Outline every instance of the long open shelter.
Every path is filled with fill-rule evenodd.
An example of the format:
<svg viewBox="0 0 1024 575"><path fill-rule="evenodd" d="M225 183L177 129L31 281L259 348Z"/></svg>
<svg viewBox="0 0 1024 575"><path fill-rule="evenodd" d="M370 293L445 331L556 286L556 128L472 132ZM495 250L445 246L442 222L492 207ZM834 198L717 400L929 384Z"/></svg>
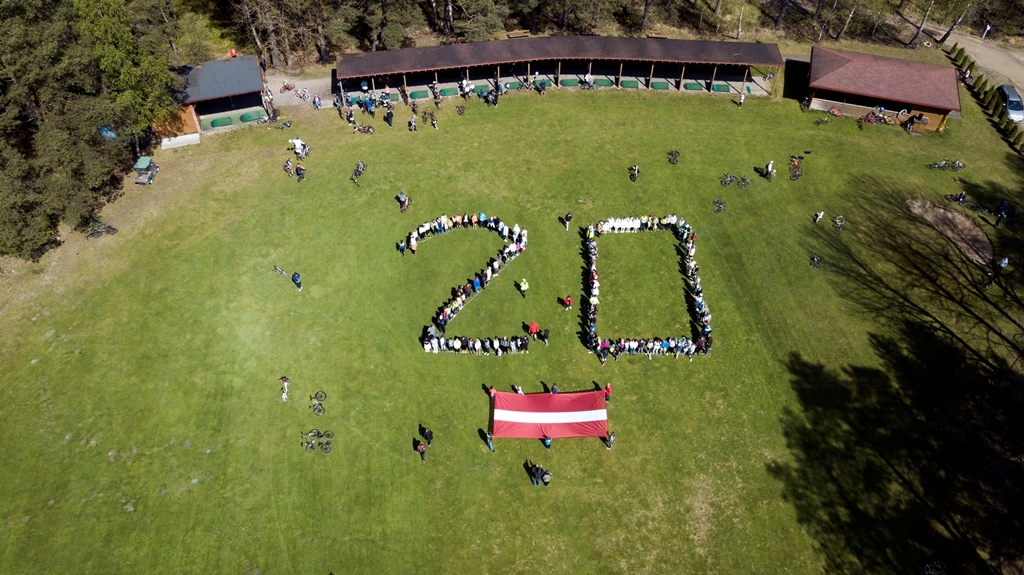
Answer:
<svg viewBox="0 0 1024 575"><path fill-rule="evenodd" d="M771 93L775 78L784 61L776 43L763 43L594 36L560 36L505 40L340 55L335 72L336 85L352 91L365 83L374 90L388 86L423 86L435 81L440 86L453 85L464 78L474 82L508 83L513 90L528 78L548 80L555 87L576 87L585 74L594 76L598 87L609 87L728 93ZM443 95L456 95L454 90Z"/></svg>

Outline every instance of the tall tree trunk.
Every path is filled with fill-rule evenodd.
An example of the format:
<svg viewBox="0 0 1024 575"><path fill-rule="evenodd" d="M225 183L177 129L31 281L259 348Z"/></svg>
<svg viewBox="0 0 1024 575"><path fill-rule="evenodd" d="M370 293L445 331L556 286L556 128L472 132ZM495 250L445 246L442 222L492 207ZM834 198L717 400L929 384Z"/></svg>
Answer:
<svg viewBox="0 0 1024 575"><path fill-rule="evenodd" d="M252 21L252 13L248 10L248 6L252 7L256 14L256 18L261 25L267 32L268 36L267 41L270 49L271 63L272 67L277 68L281 67L281 55L278 44L275 27L271 15L267 13L269 7L259 2L254 2L249 6L247 1L246 15L249 19L251 25L251 29L258 46L262 45L259 41L257 31L255 25Z"/></svg>
<svg viewBox="0 0 1024 575"><path fill-rule="evenodd" d="M913 45L917 41L921 34L926 23L931 10L936 0L930 0L929 4L927 8L915 35L907 45Z"/></svg>
<svg viewBox="0 0 1024 575"><path fill-rule="evenodd" d="M328 62L328 53L327 44L324 31L324 17L322 0L315 0L316 8L316 23L315 30L316 36L317 50L319 57L319 62L323 64Z"/></svg>
<svg viewBox="0 0 1024 575"><path fill-rule="evenodd" d="M842 28L836 37L836 41L839 42L847 29L857 8L857 4L853 4L855 5L851 8L847 18Z"/></svg>
<svg viewBox="0 0 1024 575"><path fill-rule="evenodd" d="M949 38L956 28L962 21L966 16L970 10L973 2L969 2L963 13L961 14L947 31L938 42L939 46L940 45L944 44Z"/></svg>
<svg viewBox="0 0 1024 575"><path fill-rule="evenodd" d="M560 29L563 33L567 31L569 21L569 17L573 10L573 7L566 7L562 13L560 25Z"/></svg>
<svg viewBox="0 0 1024 575"><path fill-rule="evenodd" d="M446 36L450 36L453 32L453 0L444 0L444 30L443 32Z"/></svg>
<svg viewBox="0 0 1024 575"><path fill-rule="evenodd" d="M644 4L643 15L642 19L641 30L645 30L648 28L649 20L649 10L653 0L645 0Z"/></svg>
<svg viewBox="0 0 1024 575"><path fill-rule="evenodd" d="M179 53L172 35L169 35L168 40L174 54L175 60L179 60ZM171 20L168 16L163 7L161 7L160 12L161 16L166 24L170 24ZM168 11L175 22L177 18L173 10L173 6L168 5Z"/></svg>
<svg viewBox="0 0 1024 575"><path fill-rule="evenodd" d="M436 0L430 0L431 10L431 15L432 17L431 24L433 27L435 33L440 33L441 29L439 19L439 14Z"/></svg>
<svg viewBox="0 0 1024 575"><path fill-rule="evenodd" d="M293 57L289 38L290 34L286 25L279 19L277 23L280 32L281 46L284 58L285 66L292 66L293 62ZM278 11L278 18L283 19L283 16Z"/></svg>
<svg viewBox="0 0 1024 575"><path fill-rule="evenodd" d="M534 6L531 10L530 15L530 33L535 35L536 31L536 17L538 6Z"/></svg>
<svg viewBox="0 0 1024 575"><path fill-rule="evenodd" d="M896 10L896 12L902 14L903 11L908 0L901 0Z"/></svg>
<svg viewBox="0 0 1024 575"><path fill-rule="evenodd" d="M745 7L746 0L741 0L741 8L739 16L737 38L738 41L741 40L743 15Z"/></svg>
<svg viewBox="0 0 1024 575"><path fill-rule="evenodd" d="M783 0L779 10L779 13L776 19L774 27L775 30L780 30L782 25L785 14L789 6L789 0Z"/></svg>
<svg viewBox="0 0 1024 575"><path fill-rule="evenodd" d="M714 12L715 16L719 16L722 8L723 2L723 0L717 0L717 1Z"/></svg>
<svg viewBox="0 0 1024 575"><path fill-rule="evenodd" d="M873 39L875 36L878 27L881 21L885 9L884 7L879 10L874 19L873 27L869 37Z"/></svg>

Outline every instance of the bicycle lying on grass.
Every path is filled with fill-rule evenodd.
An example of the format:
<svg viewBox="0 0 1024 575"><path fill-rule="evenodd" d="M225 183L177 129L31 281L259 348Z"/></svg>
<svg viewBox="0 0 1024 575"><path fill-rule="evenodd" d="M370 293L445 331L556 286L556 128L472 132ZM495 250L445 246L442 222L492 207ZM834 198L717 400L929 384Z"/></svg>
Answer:
<svg viewBox="0 0 1024 575"><path fill-rule="evenodd" d="M828 116L815 120L814 125L818 126L830 124L832 120L832 116Z"/></svg>
<svg viewBox="0 0 1024 575"><path fill-rule="evenodd" d="M101 236L105 233L109 235L113 235L117 233L117 229L103 222L94 219L85 233L87 239Z"/></svg>
<svg viewBox="0 0 1024 575"><path fill-rule="evenodd" d="M332 453L331 441L328 440L319 442L314 439L312 439L301 442L306 452L311 454L316 452L319 449L322 453L327 454Z"/></svg>
<svg viewBox="0 0 1024 575"><path fill-rule="evenodd" d="M672 150L668 152L668 159L669 163L674 165L678 164L680 152L677 150Z"/></svg>
<svg viewBox="0 0 1024 575"><path fill-rule="evenodd" d="M724 201L723 201L719 199L714 199L713 203L715 207L715 213L719 213L725 210L726 208Z"/></svg>
<svg viewBox="0 0 1024 575"><path fill-rule="evenodd" d="M739 181L739 178L731 174L726 173L722 178L720 182L723 186L728 187L735 181Z"/></svg>
<svg viewBox="0 0 1024 575"><path fill-rule="evenodd" d="M311 405L309 407L317 417L325 414L325 409L321 403L326 400L327 394L322 391L318 391L312 396L310 396Z"/></svg>
<svg viewBox="0 0 1024 575"><path fill-rule="evenodd" d="M947 170L958 171L965 168L965 164L958 160L952 160L944 159L944 160L927 164L927 168L934 170Z"/></svg>
<svg viewBox="0 0 1024 575"><path fill-rule="evenodd" d="M639 174L639 168L638 164L633 166L629 170L630 174L629 176L631 181L636 182L638 178Z"/></svg>
<svg viewBox="0 0 1024 575"><path fill-rule="evenodd" d="M359 184L359 179L363 174L367 166L364 162L360 160L354 170L352 175L350 176L350 180L354 182L358 188Z"/></svg>
<svg viewBox="0 0 1024 575"><path fill-rule="evenodd" d="M842 215L837 215L832 221L834 227L836 231L841 232L845 231L845 219Z"/></svg>

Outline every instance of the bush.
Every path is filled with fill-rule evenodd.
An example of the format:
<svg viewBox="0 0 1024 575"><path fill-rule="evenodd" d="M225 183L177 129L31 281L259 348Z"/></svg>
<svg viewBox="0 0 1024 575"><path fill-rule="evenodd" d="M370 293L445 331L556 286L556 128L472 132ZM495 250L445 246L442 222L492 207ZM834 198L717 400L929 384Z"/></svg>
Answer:
<svg viewBox="0 0 1024 575"><path fill-rule="evenodd" d="M974 88L975 92L982 101L987 100L988 93L988 89L987 80L984 76L980 76L975 80L974 84Z"/></svg>
<svg viewBox="0 0 1024 575"><path fill-rule="evenodd" d="M964 58L965 54L965 52L963 48L959 48L954 57L954 61L959 62Z"/></svg>
<svg viewBox="0 0 1024 575"><path fill-rule="evenodd" d="M959 46L957 42L955 42L952 47L948 50L946 51L950 54L954 54L959 50Z"/></svg>
<svg viewBox="0 0 1024 575"><path fill-rule="evenodd" d="M973 74L975 70L976 66L975 62L971 61L970 60L970 64L965 68Z"/></svg>
<svg viewBox="0 0 1024 575"><path fill-rule="evenodd" d="M1015 148L1020 152L1023 145L1024 147L1024 131L1018 131L1018 135L1013 141Z"/></svg>

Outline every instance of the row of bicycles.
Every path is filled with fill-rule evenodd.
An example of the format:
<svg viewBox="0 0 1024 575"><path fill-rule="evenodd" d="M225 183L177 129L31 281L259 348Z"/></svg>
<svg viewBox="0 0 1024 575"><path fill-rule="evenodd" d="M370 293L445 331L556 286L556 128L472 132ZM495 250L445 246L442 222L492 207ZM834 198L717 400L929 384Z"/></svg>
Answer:
<svg viewBox="0 0 1024 575"><path fill-rule="evenodd" d="M332 452L331 441L335 436L334 432L329 430L321 431L316 428L314 428L309 431L302 434L302 445L305 451L311 454L319 451L324 454L328 454ZM310 408L316 416L323 416L325 412L323 403L327 398L327 394L321 390L310 396Z"/></svg>
<svg viewBox="0 0 1024 575"><path fill-rule="evenodd" d="M966 167L964 163L958 160L953 160L943 159L943 160L927 164L926 165L927 168L933 170L941 170L958 171Z"/></svg>

